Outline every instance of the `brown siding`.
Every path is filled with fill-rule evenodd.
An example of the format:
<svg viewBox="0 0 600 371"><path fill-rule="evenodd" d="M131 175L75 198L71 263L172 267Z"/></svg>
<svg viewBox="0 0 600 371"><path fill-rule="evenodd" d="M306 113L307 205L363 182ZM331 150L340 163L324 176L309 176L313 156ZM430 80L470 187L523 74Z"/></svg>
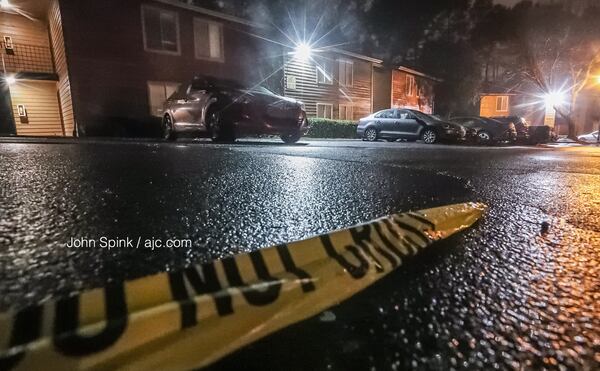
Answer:
<svg viewBox="0 0 600 371"><path fill-rule="evenodd" d="M338 104L351 104L354 108L354 121L369 115L372 113L372 64L373 63L357 59L353 59L354 67L353 65L354 77L353 86L349 87L340 86L339 88L343 93L340 92ZM336 63L336 75L339 79L338 63ZM345 57L344 57L341 59L350 59Z"/></svg>
<svg viewBox="0 0 600 371"><path fill-rule="evenodd" d="M497 99L499 95L489 95L487 96L482 96L480 104L480 116L487 117L502 116L506 116L510 114L511 108L512 100L510 96L508 96L508 103L509 111L497 111Z"/></svg>
<svg viewBox="0 0 600 371"><path fill-rule="evenodd" d="M337 110L336 104L338 100L338 94L335 80L333 85L321 84L317 84L316 65L313 61L306 62L290 57L285 59L285 82L286 80L285 93L286 96L300 100L305 103L308 117L315 117L317 113L316 108L317 103L325 103L333 105L334 113L335 118ZM286 84L290 75L296 78L296 89L290 89ZM331 59L334 57L328 54L326 57Z"/></svg>
<svg viewBox="0 0 600 371"><path fill-rule="evenodd" d="M2 47L4 50L4 36L11 36L14 46L14 54L7 54L3 49L5 64L8 72L29 72L50 73L54 73L47 28L47 24L42 20L33 21L21 15L0 12L0 32Z"/></svg>
<svg viewBox="0 0 600 371"><path fill-rule="evenodd" d="M410 74L404 71L394 70L392 73L392 100L391 105L395 108L407 108L416 109L426 113L433 113L434 103L434 82L431 80L424 77ZM415 93L411 96L407 96L407 76L411 75L415 78L416 86Z"/></svg>
<svg viewBox="0 0 600 371"><path fill-rule="evenodd" d="M56 82L50 81L21 80L10 87L13 112L16 125L17 135L36 136L63 136L63 131L60 116L56 86ZM28 115L28 122L23 122L18 115L18 105L25 105Z"/></svg>
<svg viewBox="0 0 600 371"><path fill-rule="evenodd" d="M49 43L47 31L47 26L45 22L40 20L33 21L21 15L2 12L0 14L0 28L1 36L11 36L14 43L39 46L49 47Z"/></svg>
<svg viewBox="0 0 600 371"><path fill-rule="evenodd" d="M391 80L392 72L388 69L381 67L375 67L373 70L373 111L376 112L387 109L391 108L391 88L392 84Z"/></svg>
<svg viewBox="0 0 600 371"><path fill-rule="evenodd" d="M58 0L54 0L50 8L48 16L49 20L49 28L57 75L59 79L58 84L59 99L62 110L62 114L66 136L72 136L74 132L75 123L71 93L69 74L65 50L61 14Z"/></svg>
<svg viewBox="0 0 600 371"><path fill-rule="evenodd" d="M304 62L290 57L285 60L285 95L305 102L307 113L310 117L316 116L316 107L317 103L333 104L333 118L339 118L339 104L353 105L354 120L367 116L372 112L372 63L360 59L330 53L319 56L333 60L333 85L317 84L316 67L315 61ZM338 81L339 77L339 59L353 61L353 85L349 87L341 86ZM296 89L290 89L287 85L288 76L294 76L296 80Z"/></svg>

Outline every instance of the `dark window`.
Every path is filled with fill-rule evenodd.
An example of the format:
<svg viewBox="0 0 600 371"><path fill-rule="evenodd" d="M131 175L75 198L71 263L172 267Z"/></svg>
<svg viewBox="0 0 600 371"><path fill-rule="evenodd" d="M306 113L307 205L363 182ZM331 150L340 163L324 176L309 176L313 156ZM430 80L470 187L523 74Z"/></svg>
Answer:
<svg viewBox="0 0 600 371"><path fill-rule="evenodd" d="M179 31L178 16L176 12L157 8L144 6L142 8L145 49L151 51L168 53L173 54L180 54L179 37Z"/></svg>
<svg viewBox="0 0 600 371"><path fill-rule="evenodd" d="M327 58L315 58L316 67L317 83L320 84L333 85L333 61Z"/></svg>
<svg viewBox="0 0 600 371"><path fill-rule="evenodd" d="M223 46L223 37L222 24L202 19L196 18L194 19L195 53L197 59L206 59L218 61L224 61Z"/></svg>

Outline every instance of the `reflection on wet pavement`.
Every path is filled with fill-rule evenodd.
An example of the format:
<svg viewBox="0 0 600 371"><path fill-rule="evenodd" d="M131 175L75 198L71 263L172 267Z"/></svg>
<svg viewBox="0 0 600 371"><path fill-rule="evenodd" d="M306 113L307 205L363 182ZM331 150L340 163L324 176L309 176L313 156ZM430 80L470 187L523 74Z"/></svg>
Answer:
<svg viewBox="0 0 600 371"><path fill-rule="evenodd" d="M492 208L476 229L441 243L415 261L349 301L317 317L262 340L215 365L214 369L318 369L517 369L562 368L593 369L600 365L600 162L596 151L543 151L532 149L485 149L391 145L375 146L362 148L221 146L112 145L48 146L0 144L0 196L2 216L0 220L0 301L2 307L21 306L55 295L104 284L111 279L130 278L321 233L395 212L473 200L484 201ZM194 249L145 251L84 249L73 251L63 246L70 236L130 235L134 232L143 236L189 238L194 241Z"/></svg>

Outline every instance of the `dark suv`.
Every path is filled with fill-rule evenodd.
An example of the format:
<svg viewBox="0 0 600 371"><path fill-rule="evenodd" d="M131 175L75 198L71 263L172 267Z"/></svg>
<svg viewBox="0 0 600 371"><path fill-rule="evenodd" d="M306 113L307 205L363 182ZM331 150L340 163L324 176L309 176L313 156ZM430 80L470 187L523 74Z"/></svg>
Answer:
<svg viewBox="0 0 600 371"><path fill-rule="evenodd" d="M517 132L515 126L512 122L507 123L492 119L483 117L474 116L472 117L459 117L450 119L451 122L462 125L467 129L468 135L468 139L474 140L482 144L488 144L507 141L512 142L517 139Z"/></svg>
<svg viewBox="0 0 600 371"><path fill-rule="evenodd" d="M526 119L522 117L516 116L499 116L497 117L492 117L492 119L508 124L512 123L515 127L517 134L517 141L522 142L527 142L529 139L529 125Z"/></svg>

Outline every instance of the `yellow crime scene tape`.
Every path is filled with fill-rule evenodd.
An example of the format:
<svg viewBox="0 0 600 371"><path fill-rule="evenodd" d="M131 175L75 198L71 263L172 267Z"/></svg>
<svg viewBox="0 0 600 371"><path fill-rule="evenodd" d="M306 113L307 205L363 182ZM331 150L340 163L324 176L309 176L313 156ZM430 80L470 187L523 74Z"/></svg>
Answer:
<svg viewBox="0 0 600 371"><path fill-rule="evenodd" d="M159 274L127 282L111 283L106 287L85 292L75 296L49 301L15 313L0 314L0 369L35 370L43 369L76 370L132 369L137 370L182 370L206 366L242 347L282 328L315 315L345 300L391 272L409 257L435 242L472 226L482 215L486 208L484 204L468 203L394 215L373 222L302 241L260 250L188 268L182 271Z"/></svg>

